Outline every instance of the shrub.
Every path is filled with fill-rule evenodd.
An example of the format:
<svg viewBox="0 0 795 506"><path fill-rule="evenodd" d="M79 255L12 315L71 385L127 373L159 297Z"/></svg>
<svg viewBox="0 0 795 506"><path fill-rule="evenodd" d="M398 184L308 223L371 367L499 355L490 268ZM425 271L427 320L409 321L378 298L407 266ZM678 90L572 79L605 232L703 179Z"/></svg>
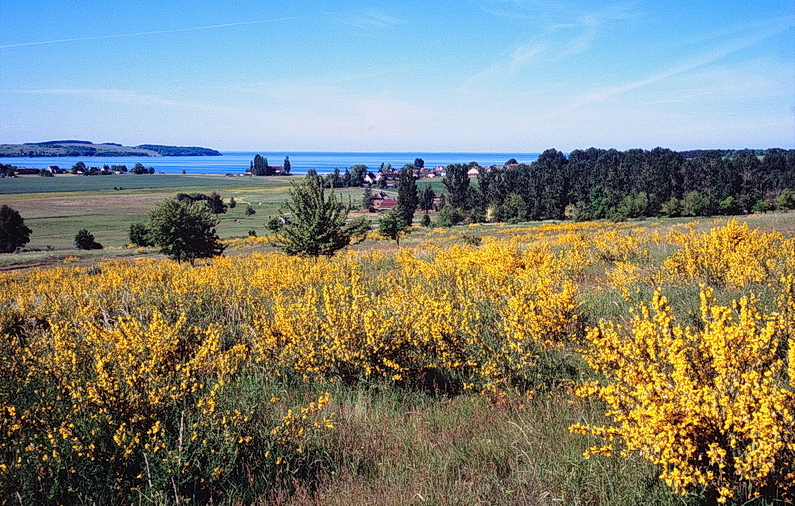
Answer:
<svg viewBox="0 0 795 506"><path fill-rule="evenodd" d="M76 233L74 240L74 247L78 249L87 250L102 249L102 245L95 241L95 237L86 229L81 229Z"/></svg>
<svg viewBox="0 0 795 506"><path fill-rule="evenodd" d="M791 285L780 301L783 312L765 315L759 311L756 296L743 297L736 304L737 310L717 305L709 288L701 291L701 330L677 324L665 297L656 292L650 306L640 305L627 326L604 321L587 333L590 346L583 351L590 365L607 379L603 382L593 380L577 391L582 396L597 396L609 406L607 415L617 422L615 426L573 425L572 431L604 437L608 445L591 449L591 453L608 453L615 449L625 455L638 454L660 466L662 479L677 492L702 491L711 502L743 501L760 496L770 500L795 498L795 402L793 368L781 354L780 350L793 347L791 304L792 289Z"/></svg>

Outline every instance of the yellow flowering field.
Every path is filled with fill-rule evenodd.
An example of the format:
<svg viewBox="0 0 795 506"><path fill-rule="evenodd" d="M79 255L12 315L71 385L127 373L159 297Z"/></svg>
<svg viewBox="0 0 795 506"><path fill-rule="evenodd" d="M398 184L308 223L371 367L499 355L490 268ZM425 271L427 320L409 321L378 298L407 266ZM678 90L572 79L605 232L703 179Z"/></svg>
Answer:
<svg viewBox="0 0 795 506"><path fill-rule="evenodd" d="M309 479L333 464L317 448L336 428L329 390L346 386L381 385L455 395L484 395L497 401L507 394L529 398L578 384L577 393L605 404L605 418L575 425L570 430L606 439L592 453L638 454L659 466L661 478L675 491L739 501L759 495L792 499L795 467L793 356L795 332L795 240L730 221L703 232L686 225L671 226L598 223L547 224L535 227L470 227L466 233L480 235L479 245L460 241L461 229L429 231L413 247L356 249L330 258L305 259L251 249L269 243L267 238L238 239L227 245L231 253L196 267L146 258L0 274L0 503L64 503L100 497L119 503L141 495L163 499L228 497L229 491L249 486L241 501ZM700 287L700 317L667 302Z"/></svg>

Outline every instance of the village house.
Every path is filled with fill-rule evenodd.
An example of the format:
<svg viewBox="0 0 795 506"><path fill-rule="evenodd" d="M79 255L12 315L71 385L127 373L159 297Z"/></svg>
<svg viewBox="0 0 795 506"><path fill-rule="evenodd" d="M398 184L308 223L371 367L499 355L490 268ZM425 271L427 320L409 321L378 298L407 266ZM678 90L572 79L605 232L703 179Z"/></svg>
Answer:
<svg viewBox="0 0 795 506"><path fill-rule="evenodd" d="M398 203L396 199L390 196L386 193L382 191L378 191L373 194L373 199L371 204L373 209L378 212L388 210L397 207Z"/></svg>

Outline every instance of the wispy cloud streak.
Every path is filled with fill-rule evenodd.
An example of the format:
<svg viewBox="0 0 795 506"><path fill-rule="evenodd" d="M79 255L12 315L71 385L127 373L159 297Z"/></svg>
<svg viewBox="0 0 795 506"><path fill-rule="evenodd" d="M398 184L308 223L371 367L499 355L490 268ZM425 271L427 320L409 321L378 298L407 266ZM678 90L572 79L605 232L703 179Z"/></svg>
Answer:
<svg viewBox="0 0 795 506"><path fill-rule="evenodd" d="M12 44L0 45L0 49L4 49L28 46L87 41L152 35L176 33L215 29L240 26L253 25L298 19L301 17L285 17L266 20L261 20L231 23L175 29L151 31L123 34L118 34L84 37L18 43Z"/></svg>
<svg viewBox="0 0 795 506"><path fill-rule="evenodd" d="M681 61L676 65L672 66L646 78L629 82L615 86L604 88L582 96L573 100L571 104L553 111L545 115L544 118L553 117L582 107L593 103L602 102L625 93L654 84L712 63L735 52L754 45L777 34L792 28L795 18L788 17L771 20L767 23L765 30L732 40L710 50L704 51Z"/></svg>

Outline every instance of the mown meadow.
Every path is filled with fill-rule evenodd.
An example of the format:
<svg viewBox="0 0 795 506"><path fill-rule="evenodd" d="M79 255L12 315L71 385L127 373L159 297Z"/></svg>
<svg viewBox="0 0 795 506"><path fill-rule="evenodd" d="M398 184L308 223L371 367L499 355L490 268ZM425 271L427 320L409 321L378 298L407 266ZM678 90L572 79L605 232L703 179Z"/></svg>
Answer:
<svg viewBox="0 0 795 506"><path fill-rule="evenodd" d="M128 258L95 257L88 264L71 255L52 268L0 273L0 498L1 504L588 504L791 504L795 487L795 212L728 220L496 224L440 229L415 229L397 246L373 234L363 243L329 258L303 259L272 251L268 237L228 238L226 255L193 267L156 257L143 248Z"/></svg>

